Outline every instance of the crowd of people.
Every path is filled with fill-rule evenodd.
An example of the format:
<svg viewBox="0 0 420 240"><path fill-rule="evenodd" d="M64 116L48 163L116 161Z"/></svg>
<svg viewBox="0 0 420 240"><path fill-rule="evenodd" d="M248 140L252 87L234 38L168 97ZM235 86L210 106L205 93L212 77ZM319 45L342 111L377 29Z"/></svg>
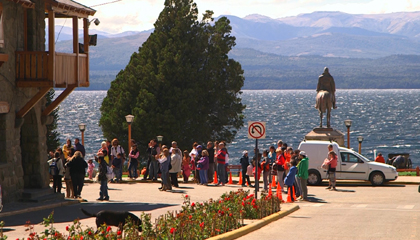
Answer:
<svg viewBox="0 0 420 240"><path fill-rule="evenodd" d="M143 180L158 181L159 175L161 179L160 191L167 191L179 187L178 177L182 177L184 183L188 182L192 173L193 181L201 185L208 185L216 182L217 186L224 186L228 181L228 174L229 154L225 142L208 142L206 147L195 142L190 150L181 151L174 140L169 147L165 145L160 145L156 139L151 139L146 150L147 156L147 162L142 172ZM278 183L280 190L287 193L294 191L299 200L307 200L307 185L309 160L304 151L296 150L279 140L276 147L272 146L261 152L254 149L254 156L250 161L248 151L244 150L240 160L242 177L242 187L254 187L251 183L251 177L255 178L253 182L259 181L262 174L264 191ZM63 148L58 148L55 153L50 152L51 159L49 160L50 170L53 180L53 188L55 192L61 192L63 176L66 184L66 198L80 198L87 167L88 178L93 179L95 165L92 159L84 161L85 151L84 147L76 137L73 147L69 138ZM117 138L110 141L104 141L95 155L95 159L98 163L98 169L97 180L100 184L99 201L109 201L108 188L108 182L115 183L121 183L124 163L128 160L128 178L135 179L139 178L138 170L140 153L134 140L131 140L131 148L127 157L123 148L119 143ZM330 145L328 151L328 156L323 165L327 170L329 178L329 185L327 189L335 190L335 170L337 163L337 156Z"/></svg>
<svg viewBox="0 0 420 240"><path fill-rule="evenodd" d="M81 198L81 192L83 187L85 175L86 174L85 169L89 167L87 163L84 159L85 153L85 149L77 137L74 141L74 147L71 143L71 139L67 139L66 144L61 148L57 148L55 152L49 152L50 158L48 161L50 168L50 173L53 179L53 190L57 193L61 193L62 186L62 182L63 176L66 186L66 198Z"/></svg>

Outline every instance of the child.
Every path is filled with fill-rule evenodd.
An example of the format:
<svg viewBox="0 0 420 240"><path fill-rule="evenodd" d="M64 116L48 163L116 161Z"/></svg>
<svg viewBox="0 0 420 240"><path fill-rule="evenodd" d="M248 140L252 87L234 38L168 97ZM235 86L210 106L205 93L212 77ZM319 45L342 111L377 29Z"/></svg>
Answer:
<svg viewBox="0 0 420 240"><path fill-rule="evenodd" d="M289 194L290 192L291 197L291 201L294 202L295 200L293 196L293 185L295 180L295 176L297 171L297 166L296 168L297 163L294 159L290 161L291 167L285 179L284 180L285 185L287 185L288 189Z"/></svg>
<svg viewBox="0 0 420 240"><path fill-rule="evenodd" d="M115 182L119 183L122 179L121 173L123 173L120 170L122 166L122 153L117 153L117 156L113 159L112 164L113 171L115 176ZM114 182L112 179L111 182Z"/></svg>
<svg viewBox="0 0 420 240"><path fill-rule="evenodd" d="M92 179L93 171L95 166L92 159L89 159L88 162L88 171L89 179L92 180L93 178Z"/></svg>
<svg viewBox="0 0 420 240"><path fill-rule="evenodd" d="M269 180L270 170L270 161L268 158L268 151L266 150L263 151L263 156L261 166L261 168L263 172L263 176L264 190L267 191L268 191Z"/></svg>
<svg viewBox="0 0 420 240"><path fill-rule="evenodd" d="M98 155L98 159L99 167L98 180L100 183L100 198L96 199L99 201L108 201L109 199L107 183L108 182L107 173L107 165L104 159L104 155L101 153L99 154Z"/></svg>

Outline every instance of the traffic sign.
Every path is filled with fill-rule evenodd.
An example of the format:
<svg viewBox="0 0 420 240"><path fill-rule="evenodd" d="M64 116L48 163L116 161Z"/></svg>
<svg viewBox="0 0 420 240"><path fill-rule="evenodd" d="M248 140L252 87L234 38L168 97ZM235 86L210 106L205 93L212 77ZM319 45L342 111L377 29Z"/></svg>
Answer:
<svg viewBox="0 0 420 240"><path fill-rule="evenodd" d="M266 123L264 122L250 122L252 121L248 122L248 138L251 139L265 139L266 135Z"/></svg>

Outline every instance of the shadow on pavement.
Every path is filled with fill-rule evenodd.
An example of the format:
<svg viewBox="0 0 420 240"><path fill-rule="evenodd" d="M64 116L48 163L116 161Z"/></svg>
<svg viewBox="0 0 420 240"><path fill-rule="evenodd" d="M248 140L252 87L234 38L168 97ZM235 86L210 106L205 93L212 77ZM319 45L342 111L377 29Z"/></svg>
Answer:
<svg viewBox="0 0 420 240"><path fill-rule="evenodd" d="M90 217L85 215L81 212L80 207L91 213L96 213L102 210L125 211L149 211L162 208L179 205L177 204L161 204L137 203L139 202L131 203L126 202L122 203L114 202L110 203L106 202L96 202L94 203L84 203L50 209L42 210L34 212L24 213L12 216L2 218L1 221L4 221L5 226L12 226L25 225L26 222L29 221L33 224L38 224L42 222L44 218L48 217L48 215L54 212L54 223L68 222L78 219L85 219Z"/></svg>
<svg viewBox="0 0 420 240"><path fill-rule="evenodd" d="M329 203L324 200L319 198L313 197L311 196L310 198L309 196L308 194L308 201L306 202L315 203Z"/></svg>

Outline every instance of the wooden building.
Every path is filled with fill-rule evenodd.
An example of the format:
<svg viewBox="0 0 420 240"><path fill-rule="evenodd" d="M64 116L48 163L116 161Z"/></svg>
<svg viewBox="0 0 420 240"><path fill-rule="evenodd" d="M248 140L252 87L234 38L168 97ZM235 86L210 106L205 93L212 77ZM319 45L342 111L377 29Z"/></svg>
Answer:
<svg viewBox="0 0 420 240"><path fill-rule="evenodd" d="M46 125L52 122L50 114L76 87L89 87L89 18L95 14L95 10L71 0L0 0L0 182L3 192L3 201L8 202L20 199L25 189L38 188L48 188L49 181L46 140ZM69 18L73 27L73 53L61 53L55 51L55 21L60 18ZM64 88L63 92L47 107L45 96L51 88ZM83 35L79 37L79 31L82 27ZM48 44L46 48L47 39L46 26L48 33ZM78 42L81 37L83 42Z"/></svg>

